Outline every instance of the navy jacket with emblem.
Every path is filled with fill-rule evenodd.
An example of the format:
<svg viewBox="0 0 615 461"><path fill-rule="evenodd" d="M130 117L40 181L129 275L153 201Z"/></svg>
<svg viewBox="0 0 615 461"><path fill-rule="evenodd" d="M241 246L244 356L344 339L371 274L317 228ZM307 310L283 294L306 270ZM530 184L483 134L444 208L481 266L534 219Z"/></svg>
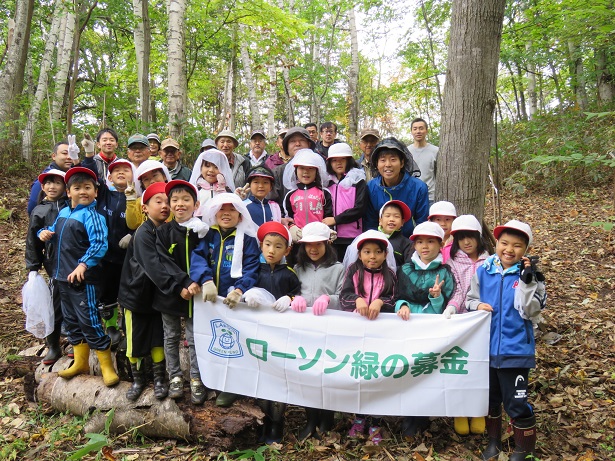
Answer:
<svg viewBox="0 0 615 461"><path fill-rule="evenodd" d="M285 264L277 264L273 270L268 263L261 263L257 281L255 287L263 288L268 291L277 299L283 296L288 296L293 297L300 294L301 290L301 284L295 271Z"/></svg>

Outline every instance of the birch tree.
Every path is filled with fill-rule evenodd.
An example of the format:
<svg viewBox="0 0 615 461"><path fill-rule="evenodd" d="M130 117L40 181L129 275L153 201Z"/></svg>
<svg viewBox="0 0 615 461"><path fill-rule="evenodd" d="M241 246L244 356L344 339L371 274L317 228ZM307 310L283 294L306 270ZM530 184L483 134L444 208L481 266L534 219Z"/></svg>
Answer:
<svg viewBox="0 0 615 461"><path fill-rule="evenodd" d="M242 63L243 71L248 93L248 98L250 110L250 131L257 129L262 129L257 95L256 90L256 84L252 69L252 62L248 50L248 44L247 29L245 25L242 24L238 26L241 33L240 55Z"/></svg>
<svg viewBox="0 0 615 461"><path fill-rule="evenodd" d="M348 119L348 134L350 145L356 145L358 128L359 108L359 52L354 8L350 8L348 12L349 29L350 33L351 49L351 65L349 70L348 83L349 112Z"/></svg>
<svg viewBox="0 0 615 461"><path fill-rule="evenodd" d="M493 114L496 103L496 82L503 20L506 0L453 0L447 71L444 92L440 150L435 199L453 201L460 214L473 214L480 219L483 215L488 163L491 143Z"/></svg>
<svg viewBox="0 0 615 461"><path fill-rule="evenodd" d="M139 99L140 105L140 116L142 124L141 131L149 131L150 119L150 77L149 73L150 63L151 37L150 25L148 9L148 0L133 0L133 8L135 20L134 32L133 30L138 76Z"/></svg>
<svg viewBox="0 0 615 461"><path fill-rule="evenodd" d="M52 102L51 116L53 124L59 121L64 104L68 81L75 30L76 15L74 11L65 7L58 13L66 16L62 20L59 39L60 41L57 54L56 62L57 72L54 78L55 84L55 90Z"/></svg>
<svg viewBox="0 0 615 461"><path fill-rule="evenodd" d="M185 111L187 88L185 54L184 56L185 24L186 0L167 0L168 28L168 59L167 63L168 67L168 107L169 105L168 119L169 133L171 137L176 139L180 138L183 132L183 125L186 119L186 115Z"/></svg>

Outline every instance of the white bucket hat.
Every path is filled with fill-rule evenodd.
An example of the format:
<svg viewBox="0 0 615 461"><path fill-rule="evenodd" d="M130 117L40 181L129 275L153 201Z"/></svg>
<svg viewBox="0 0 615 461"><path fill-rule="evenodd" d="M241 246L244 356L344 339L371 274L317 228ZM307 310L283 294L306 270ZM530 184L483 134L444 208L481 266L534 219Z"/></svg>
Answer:
<svg viewBox="0 0 615 461"><path fill-rule="evenodd" d="M329 176L324 159L317 153L310 149L300 149L285 167L283 177L283 184L286 189L290 190L294 190L298 188L297 184L298 180L296 176L296 167L301 166L312 167L317 168L323 188L327 186L329 182Z"/></svg>
<svg viewBox="0 0 615 461"><path fill-rule="evenodd" d="M417 237L422 236L429 237L433 237L437 238L442 241L444 238L444 231L439 224L433 222L427 221L420 224L415 227L413 233L410 238L413 242Z"/></svg>
<svg viewBox="0 0 615 461"><path fill-rule="evenodd" d="M302 238L297 242L302 243L308 243L328 241L331 240L331 236L332 232L330 228L325 224L321 222L312 222L305 225L302 229Z"/></svg>
<svg viewBox="0 0 615 461"><path fill-rule="evenodd" d="M212 148L200 154L194 164L189 182L194 185L197 186L197 181L201 175L201 168L203 161L206 161L215 165L216 165L220 172L225 178L227 187L234 192L235 188L233 178L233 174L228 162L226 155L220 151Z"/></svg>
<svg viewBox="0 0 615 461"><path fill-rule="evenodd" d="M482 237L482 227L480 223L477 218L473 215L461 215L454 220L452 224L450 233L453 235L459 231L478 231Z"/></svg>
<svg viewBox="0 0 615 461"><path fill-rule="evenodd" d="M435 216L446 216L457 217L456 207L450 202L446 201L439 201L430 206L428 220Z"/></svg>
<svg viewBox="0 0 615 461"><path fill-rule="evenodd" d="M530 226L526 223L516 220L511 220L504 225L498 226L494 229L493 233L496 240L499 239L502 232L507 229L513 229L520 232L524 234L528 237L528 247L532 245L533 239L533 235Z"/></svg>
<svg viewBox="0 0 615 461"><path fill-rule="evenodd" d="M327 160L334 158L340 158L353 157L352 148L346 143L336 143L331 145L328 152Z"/></svg>

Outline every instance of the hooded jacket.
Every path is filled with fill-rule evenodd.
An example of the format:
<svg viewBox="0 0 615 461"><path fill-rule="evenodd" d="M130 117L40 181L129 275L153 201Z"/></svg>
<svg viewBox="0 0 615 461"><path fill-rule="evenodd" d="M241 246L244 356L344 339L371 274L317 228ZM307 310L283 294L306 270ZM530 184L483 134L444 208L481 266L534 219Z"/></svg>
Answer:
<svg viewBox="0 0 615 461"><path fill-rule="evenodd" d="M26 248L25 252L26 268L29 271L39 271L43 266L49 276L53 276L55 265L55 240L53 239L43 243L38 237L39 231L52 225L55 221L61 209L65 208L68 204L66 197L63 197L56 201L50 201L44 200L33 209L30 218L28 233L26 239Z"/></svg>
<svg viewBox="0 0 615 461"><path fill-rule="evenodd" d="M287 193L284 202L285 213L286 217L293 218L295 223L299 228L303 228L306 224L316 221L320 222L324 217L333 217L333 206L330 192L325 188L320 187L315 183L306 184L298 183L298 188Z"/></svg>
<svg viewBox="0 0 615 461"><path fill-rule="evenodd" d="M330 299L329 304L330 309L340 310L339 299L339 295L342 287L344 275L344 267L341 263L337 262L329 266L325 266L321 265L317 266L310 262L303 267L295 264L294 269L301 283L301 296L305 298L308 306L312 306L316 299L324 294L328 295Z"/></svg>
<svg viewBox="0 0 615 461"><path fill-rule="evenodd" d="M261 201L259 200L251 194L250 194L244 202L255 224L259 226L266 222L273 221L281 222L281 211L278 203L266 198Z"/></svg>
<svg viewBox="0 0 615 461"><path fill-rule="evenodd" d="M455 290L452 297L448 303L448 306L455 306L457 313L462 313L466 312L465 302L472 278L478 267L482 265L489 256L488 252L483 252L475 262L462 250L458 250L454 258L448 258L445 264L450 267L456 282Z"/></svg>

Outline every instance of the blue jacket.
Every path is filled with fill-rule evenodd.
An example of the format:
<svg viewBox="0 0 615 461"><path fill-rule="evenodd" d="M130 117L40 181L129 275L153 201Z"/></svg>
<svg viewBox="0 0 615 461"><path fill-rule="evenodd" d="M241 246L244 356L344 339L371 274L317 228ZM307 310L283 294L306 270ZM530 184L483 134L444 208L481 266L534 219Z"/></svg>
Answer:
<svg viewBox="0 0 615 461"><path fill-rule="evenodd" d="M408 172L404 171L404 176L402 180L398 185L391 187L385 187L382 183L382 179L380 175L368 182L369 201L367 205L366 215L364 223L365 229L377 229L379 222L379 210L387 201L394 200L399 200L405 203L410 208L412 215L412 219L404 224L402 228L402 232L405 237L409 238L413 231L415 225L427 221L429 213L429 199L427 186L420 179L411 176Z"/></svg>
<svg viewBox="0 0 615 461"><path fill-rule="evenodd" d="M244 202L253 221L259 226L270 221L279 221L281 214L278 203L264 198L262 202L251 194L244 201ZM277 214L280 215L277 219L272 210L272 206L277 206Z"/></svg>
<svg viewBox="0 0 615 461"><path fill-rule="evenodd" d="M533 311L538 312L544 305L546 297L544 290L544 284L533 281L528 285L519 280L519 265L504 270L497 255L492 255L477 270L472 280L470 289L466 299L466 306L472 310L476 309L479 303L489 303L493 308L490 331L490 367L497 368L535 368L535 343L532 322L526 314L524 319L519 309L527 314ZM523 306L515 307L515 299L531 299ZM532 305L538 306L537 311Z"/></svg>
<svg viewBox="0 0 615 461"><path fill-rule="evenodd" d="M69 206L62 209L53 225L47 229L55 233L52 239L56 242L57 254L55 270L53 278L60 281L67 281L67 277L80 263L84 263L87 267L85 274L85 282L92 284L98 282L100 274L100 262L106 253L108 246L108 232L104 217L99 214L96 209L96 199L88 206L79 205L73 209Z"/></svg>
<svg viewBox="0 0 615 461"><path fill-rule="evenodd" d="M218 225L213 225L207 234L192 253L190 264L190 278L201 285L210 280L214 281L220 296L226 297L231 286L238 288L244 293L255 285L258 278L260 262L260 250L256 238L244 235L242 267L242 277L237 279L232 278L230 274L233 255L234 251L236 230L223 237L222 233Z"/></svg>

